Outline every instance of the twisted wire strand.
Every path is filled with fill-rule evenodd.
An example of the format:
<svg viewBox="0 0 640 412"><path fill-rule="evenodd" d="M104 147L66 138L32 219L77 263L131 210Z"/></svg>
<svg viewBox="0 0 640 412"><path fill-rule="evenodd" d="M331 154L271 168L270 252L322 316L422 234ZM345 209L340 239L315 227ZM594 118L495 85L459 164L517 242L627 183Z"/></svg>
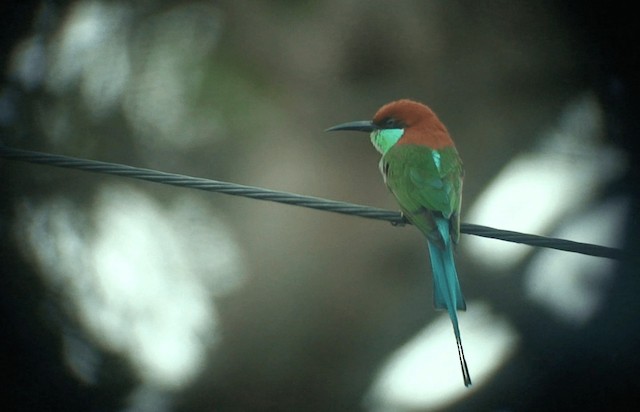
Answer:
<svg viewBox="0 0 640 412"><path fill-rule="evenodd" d="M410 224L401 213L373 207L280 191L171 173L119 164L12 148L0 145L0 157L32 163L120 176L164 184L232 195L286 204L385 221L397 226ZM622 259L626 257L621 249L561 239L528 234L473 224L461 223L461 233L517 243L612 259Z"/></svg>

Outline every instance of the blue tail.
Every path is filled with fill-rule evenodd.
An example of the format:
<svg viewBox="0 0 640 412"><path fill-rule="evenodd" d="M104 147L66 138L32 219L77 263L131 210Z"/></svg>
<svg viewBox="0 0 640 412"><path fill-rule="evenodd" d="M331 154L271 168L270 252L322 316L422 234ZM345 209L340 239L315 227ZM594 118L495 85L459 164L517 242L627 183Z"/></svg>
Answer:
<svg viewBox="0 0 640 412"><path fill-rule="evenodd" d="M458 352L465 386L471 386L471 381L461 341L457 315L457 310L466 310L466 304L459 283L453 255L453 247L450 236L449 221L443 218L435 218L439 232L444 240L443 244L444 248L434 242L428 242L433 275L434 287L434 301L436 309L447 309L452 323L457 344Z"/></svg>

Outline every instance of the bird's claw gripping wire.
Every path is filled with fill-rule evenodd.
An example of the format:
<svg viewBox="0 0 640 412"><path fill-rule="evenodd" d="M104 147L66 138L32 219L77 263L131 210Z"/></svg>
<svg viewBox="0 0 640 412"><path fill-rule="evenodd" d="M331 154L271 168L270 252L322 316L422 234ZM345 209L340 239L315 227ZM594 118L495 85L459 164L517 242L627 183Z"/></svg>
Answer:
<svg viewBox="0 0 640 412"><path fill-rule="evenodd" d="M406 218L403 212L400 212L400 215L398 219L390 222L392 226L397 227L403 227L408 224L409 224L409 222Z"/></svg>

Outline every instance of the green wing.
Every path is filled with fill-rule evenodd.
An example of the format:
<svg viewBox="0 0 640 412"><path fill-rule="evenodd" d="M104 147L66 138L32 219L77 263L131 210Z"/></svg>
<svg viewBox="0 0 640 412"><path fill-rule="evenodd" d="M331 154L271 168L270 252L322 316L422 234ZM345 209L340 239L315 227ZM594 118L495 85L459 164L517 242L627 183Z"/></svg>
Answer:
<svg viewBox="0 0 640 412"><path fill-rule="evenodd" d="M422 231L431 240L441 244L441 238L434 220L434 216L443 216L451 221L451 237L456 243L459 238L459 216L461 204L461 198L463 170L461 161L455 147L449 147L438 150L416 145L394 145L383 157L381 161L381 169L385 177L386 184L397 199L402 210L408 219Z"/></svg>

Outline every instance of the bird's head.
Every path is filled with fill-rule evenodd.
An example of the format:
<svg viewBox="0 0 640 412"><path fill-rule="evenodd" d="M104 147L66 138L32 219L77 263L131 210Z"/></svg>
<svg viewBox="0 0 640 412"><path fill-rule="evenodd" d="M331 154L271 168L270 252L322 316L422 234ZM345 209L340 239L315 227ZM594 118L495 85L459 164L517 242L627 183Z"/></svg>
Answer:
<svg viewBox="0 0 640 412"><path fill-rule="evenodd" d="M454 145L445 127L429 107L423 104L407 99L402 99L384 105L377 111L372 120L348 122L331 127L325 131L361 131L370 133L372 143L379 152L384 155L388 150L396 144L409 144L426 145L435 149Z"/></svg>

